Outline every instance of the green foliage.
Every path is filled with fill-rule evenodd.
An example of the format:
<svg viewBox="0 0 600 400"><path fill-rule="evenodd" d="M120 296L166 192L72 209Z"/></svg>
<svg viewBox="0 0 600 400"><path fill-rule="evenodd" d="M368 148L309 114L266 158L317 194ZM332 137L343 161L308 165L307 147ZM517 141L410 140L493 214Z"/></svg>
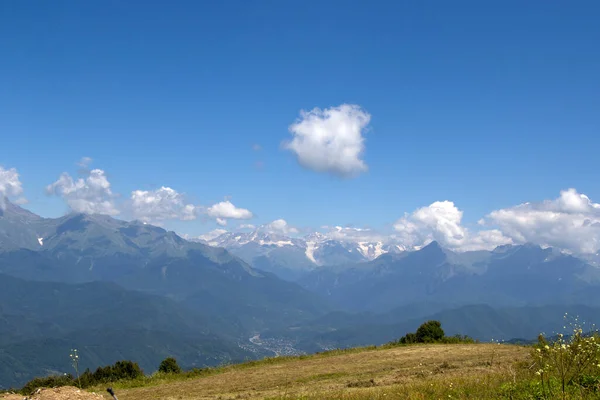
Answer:
<svg viewBox="0 0 600 400"><path fill-rule="evenodd" d="M445 336L444 332L439 321L431 320L422 324L415 333L408 333L395 342L390 343L391 345L400 344L432 343L458 344L459 343L476 343L476 341L470 337L465 335Z"/></svg>
<svg viewBox="0 0 600 400"><path fill-rule="evenodd" d="M24 395L29 395L33 393L36 389L41 388L52 388L64 386L68 386L73 385L74 381L73 376L69 374L65 375L61 375L51 376L45 377L35 378L28 382L19 392Z"/></svg>
<svg viewBox="0 0 600 400"><path fill-rule="evenodd" d="M144 375L142 370L137 363L130 361L117 361L113 366L99 367L93 374L89 374L95 383L100 383L113 382L121 380L128 380L135 379Z"/></svg>
<svg viewBox="0 0 600 400"><path fill-rule="evenodd" d="M583 329L578 323L576 317L575 324L571 324L573 329L573 334L567 337L560 333L556 340L550 341L540 334L538 338L538 343L532 351L531 355L535 372L539 379L540 386L543 394L551 396L557 392L561 394L562 398L573 392L577 392L582 396L598 391L600 379L600 335L596 330L590 334L584 334Z"/></svg>
<svg viewBox="0 0 600 400"><path fill-rule="evenodd" d="M181 373L182 371L175 358L171 357L168 357L161 362L158 371L164 373Z"/></svg>
<svg viewBox="0 0 600 400"><path fill-rule="evenodd" d="M399 343L402 344L411 344L418 343L417 341L417 337L415 333L407 333L407 334L399 339Z"/></svg>
<svg viewBox="0 0 600 400"><path fill-rule="evenodd" d="M98 368L93 373L88 369L76 379L70 374L59 376L52 376L41 378L35 378L27 383L20 392L26 395L30 394L36 389L41 387L52 388L50 387L72 386L76 385L82 388L88 388L100 384L125 380L132 380L140 378L144 376L143 372L137 363L130 361L119 361L112 365Z"/></svg>
<svg viewBox="0 0 600 400"><path fill-rule="evenodd" d="M459 334L452 336L445 336L439 341L440 343L449 344L470 344L479 343L479 341L472 338L466 335L462 335Z"/></svg>
<svg viewBox="0 0 600 400"><path fill-rule="evenodd" d="M416 334L416 339L418 343L435 343L441 341L445 335L440 322L435 320L431 320L424 323L417 329Z"/></svg>

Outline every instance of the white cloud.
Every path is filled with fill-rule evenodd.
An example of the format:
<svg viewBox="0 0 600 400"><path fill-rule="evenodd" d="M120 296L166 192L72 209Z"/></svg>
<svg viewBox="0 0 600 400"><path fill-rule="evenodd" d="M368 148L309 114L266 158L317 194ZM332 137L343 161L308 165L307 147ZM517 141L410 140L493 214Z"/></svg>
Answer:
<svg viewBox="0 0 600 400"><path fill-rule="evenodd" d="M277 219L261 227L263 231L264 230L271 233L286 234L294 234L298 233L298 229L294 227L289 225L284 219Z"/></svg>
<svg viewBox="0 0 600 400"><path fill-rule="evenodd" d="M249 219L253 217L253 213L246 209L236 207L235 205L228 200L226 200L213 205L206 209L205 213L210 217L215 218L216 222L221 226L225 226L228 219Z"/></svg>
<svg viewBox="0 0 600 400"><path fill-rule="evenodd" d="M252 224L242 224L237 228L242 229L248 229L252 230L256 229L256 226Z"/></svg>
<svg viewBox="0 0 600 400"><path fill-rule="evenodd" d="M411 214L407 214L398 220L394 225L396 239L402 244L407 247L421 246L435 240L443 246L454 250L463 251L471 250L492 249L499 245L512 243L511 239L505 236L499 230L484 230L473 234L461 224L463 213L450 201L437 201L426 207L419 208Z"/></svg>
<svg viewBox="0 0 600 400"><path fill-rule="evenodd" d="M0 208L4 209L5 205L5 199L19 196L23 194L22 184L20 180L18 172L15 168L5 169L0 166ZM27 202L26 198L21 197L16 200L16 203L23 204Z"/></svg>
<svg viewBox="0 0 600 400"><path fill-rule="evenodd" d="M76 164L82 168L88 168L91 163L92 163L93 159L89 157L82 157L78 163Z"/></svg>
<svg viewBox="0 0 600 400"><path fill-rule="evenodd" d="M372 117L358 105L343 104L337 107L322 110L318 108L308 111L301 111L301 118L290 126L289 130L293 137L292 140L284 143L284 148L293 152L296 156L298 161L303 167L319 172L328 172L339 176L348 177L355 176L368 170L366 163L361 158L365 148L363 134Z"/></svg>
<svg viewBox="0 0 600 400"><path fill-rule="evenodd" d="M506 235L520 243L529 242L545 246L552 246L578 254L592 254L600 251L600 204L592 202L586 195L578 193L575 189L569 189L560 192L560 196L556 199L535 203L526 203L509 208L493 211L481 222L494 224Z"/></svg>
<svg viewBox="0 0 600 400"><path fill-rule="evenodd" d="M386 242L389 238L377 232L367 228L345 227L337 226L331 227L325 226L321 228L328 230L324 235L328 238L333 240L344 241L369 242L377 242L381 241Z"/></svg>
<svg viewBox="0 0 600 400"><path fill-rule="evenodd" d="M86 177L75 180L67 173L63 173L57 181L47 186L46 190L49 194L53 194L62 197L73 211L89 214L96 214L116 215L120 213L114 202L115 195L111 192L111 186L103 170L95 169L89 172Z"/></svg>
<svg viewBox="0 0 600 400"><path fill-rule="evenodd" d="M131 194L131 204L133 217L146 222L157 222L167 220L192 220L196 219L198 208L192 204L186 203L184 195L171 188L163 186L159 189L152 191L135 190Z"/></svg>
<svg viewBox="0 0 600 400"><path fill-rule="evenodd" d="M210 241L228 232L226 229L215 229L199 236L197 238L205 241Z"/></svg>
<svg viewBox="0 0 600 400"><path fill-rule="evenodd" d="M227 220L222 218L216 218L216 223L221 226L226 226L227 224Z"/></svg>

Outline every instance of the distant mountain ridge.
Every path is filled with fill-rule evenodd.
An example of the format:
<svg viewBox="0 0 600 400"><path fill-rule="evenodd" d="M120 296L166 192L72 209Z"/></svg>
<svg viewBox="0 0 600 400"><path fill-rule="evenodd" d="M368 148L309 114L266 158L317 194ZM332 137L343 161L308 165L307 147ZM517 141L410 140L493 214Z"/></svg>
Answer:
<svg viewBox="0 0 600 400"><path fill-rule="evenodd" d="M298 281L303 287L329 297L339 306L349 310L359 311L364 310L381 311L408 304L421 302L444 304L448 306L458 306L470 304L487 304L495 306L517 306L550 304L555 303L600 305L600 268L591 265L580 259L549 248L544 249L534 245L502 246L490 252L475 252L455 253L443 248L435 241L419 250L395 255L384 255L370 262L346 266L342 268L322 268L305 275Z"/></svg>
<svg viewBox="0 0 600 400"><path fill-rule="evenodd" d="M339 265L370 261L375 259L383 254L392 253L399 253L406 250L403 246L393 243L386 243L382 241L370 241L350 239L344 240L335 239L325 234L315 232L302 237L293 237L279 233L270 232L261 227L251 232L228 232L209 240L195 240L214 247L223 247L255 267L267 271L275 273L285 279L292 280L296 279L307 271L323 266Z"/></svg>
<svg viewBox="0 0 600 400"><path fill-rule="evenodd" d="M318 297L295 284L281 280L273 274L257 270L224 249L188 241L159 227L137 221L129 222L102 215L70 214L56 219L42 218L9 203L0 217L0 273L28 280L80 283L95 281L115 282L125 288L169 297L178 301L186 301L189 307L201 308L204 313L231 315L245 329L253 329L267 322L284 324L291 320L309 318L320 314L329 308Z"/></svg>

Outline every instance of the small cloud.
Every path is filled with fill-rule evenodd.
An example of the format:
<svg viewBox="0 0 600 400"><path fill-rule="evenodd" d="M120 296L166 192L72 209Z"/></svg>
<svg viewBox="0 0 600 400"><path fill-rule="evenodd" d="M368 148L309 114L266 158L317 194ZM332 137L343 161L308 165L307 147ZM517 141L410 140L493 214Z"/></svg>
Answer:
<svg viewBox="0 0 600 400"><path fill-rule="evenodd" d="M197 238L205 241L209 241L214 239L228 232L226 229L215 229L199 236Z"/></svg>
<svg viewBox="0 0 600 400"><path fill-rule="evenodd" d="M15 205L16 204L19 205L24 205L29 203L29 200L23 197L20 197L13 201Z"/></svg>
<svg viewBox="0 0 600 400"><path fill-rule="evenodd" d="M149 191L137 190L132 192L130 198L132 213L135 218L145 222L158 222L166 220L180 220L187 221L196 219L198 211L198 207L185 201L185 196L172 188L164 186L158 189Z"/></svg>
<svg viewBox="0 0 600 400"><path fill-rule="evenodd" d="M223 218L216 218L216 223L221 226L226 226L227 224L227 220Z"/></svg>
<svg viewBox="0 0 600 400"><path fill-rule="evenodd" d="M318 108L308 111L301 111L300 119L288 127L293 139L282 144L284 148L294 153L300 165L308 169L318 172L325 172L342 177L352 177L367 171L368 167L362 158L365 148L363 136L371 119L370 115L358 105L342 104L342 105L322 110Z"/></svg>
<svg viewBox="0 0 600 400"><path fill-rule="evenodd" d="M253 151L256 151L257 152L262 150L262 147L258 144L253 144L252 147Z"/></svg>
<svg viewBox="0 0 600 400"><path fill-rule="evenodd" d="M77 164L78 166L82 168L87 169L89 166L93 161L93 159L89 157L82 157Z"/></svg>
<svg viewBox="0 0 600 400"><path fill-rule="evenodd" d="M288 234L295 234L299 232L297 228L291 226L283 219L277 219L261 227L264 230L271 233Z"/></svg>
<svg viewBox="0 0 600 400"><path fill-rule="evenodd" d="M205 213L210 217L215 218L218 225L225 226L227 223L227 219L249 219L253 217L253 213L247 209L241 208L236 207L230 200L226 200L221 202L217 203L206 209Z"/></svg>

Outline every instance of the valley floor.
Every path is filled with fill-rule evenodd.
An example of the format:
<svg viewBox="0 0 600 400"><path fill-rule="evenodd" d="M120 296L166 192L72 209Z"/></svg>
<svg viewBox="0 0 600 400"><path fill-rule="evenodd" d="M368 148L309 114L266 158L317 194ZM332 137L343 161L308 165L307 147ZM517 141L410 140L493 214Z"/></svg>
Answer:
<svg viewBox="0 0 600 400"><path fill-rule="evenodd" d="M506 385L516 382L531 349L519 346L491 344L475 344L471 345L420 345L382 349L352 351L279 360L223 368L221 372L191 379L157 382L152 380L148 386L132 388L117 388L118 400L181 399L325 399L391 399L468 398L488 398Z"/></svg>

